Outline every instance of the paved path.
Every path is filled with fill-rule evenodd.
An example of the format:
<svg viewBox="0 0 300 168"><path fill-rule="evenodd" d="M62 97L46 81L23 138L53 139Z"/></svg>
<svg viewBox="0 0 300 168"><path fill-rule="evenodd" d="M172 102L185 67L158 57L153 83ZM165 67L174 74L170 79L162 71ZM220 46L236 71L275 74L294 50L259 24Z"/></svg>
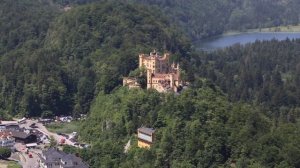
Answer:
<svg viewBox="0 0 300 168"><path fill-rule="evenodd" d="M36 153L32 151L34 149L29 149L28 153L27 155L26 150L27 149L25 145L18 143L17 142L15 146L18 152L14 153L18 155L20 163L23 167L24 168L36 168L40 167L38 165L39 156ZM30 154L32 155L32 159L31 157L30 159L28 154Z"/></svg>
<svg viewBox="0 0 300 168"><path fill-rule="evenodd" d="M130 150L131 144L131 140L129 140L125 146L124 149L124 153L128 153L129 148Z"/></svg>

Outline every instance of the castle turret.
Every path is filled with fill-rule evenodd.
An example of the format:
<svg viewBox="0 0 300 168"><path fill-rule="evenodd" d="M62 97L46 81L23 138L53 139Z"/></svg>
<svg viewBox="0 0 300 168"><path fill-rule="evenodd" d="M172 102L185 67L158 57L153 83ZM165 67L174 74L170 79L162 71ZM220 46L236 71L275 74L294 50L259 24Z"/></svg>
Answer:
<svg viewBox="0 0 300 168"><path fill-rule="evenodd" d="M153 88L152 87L152 74L151 70L148 69L147 72L147 89Z"/></svg>
<svg viewBox="0 0 300 168"><path fill-rule="evenodd" d="M174 78L173 74L170 74L170 87L173 88L174 86Z"/></svg>

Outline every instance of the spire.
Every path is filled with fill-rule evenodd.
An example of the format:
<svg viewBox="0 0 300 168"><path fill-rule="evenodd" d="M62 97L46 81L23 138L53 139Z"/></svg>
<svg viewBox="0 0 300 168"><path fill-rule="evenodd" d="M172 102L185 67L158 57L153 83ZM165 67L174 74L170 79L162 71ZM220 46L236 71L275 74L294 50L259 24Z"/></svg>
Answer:
<svg viewBox="0 0 300 168"><path fill-rule="evenodd" d="M173 60L173 64L172 62L171 66L173 70L175 68L175 64Z"/></svg>
<svg viewBox="0 0 300 168"><path fill-rule="evenodd" d="M159 52L155 49L152 50L154 51L150 52L150 56L153 56L158 57L159 56Z"/></svg>

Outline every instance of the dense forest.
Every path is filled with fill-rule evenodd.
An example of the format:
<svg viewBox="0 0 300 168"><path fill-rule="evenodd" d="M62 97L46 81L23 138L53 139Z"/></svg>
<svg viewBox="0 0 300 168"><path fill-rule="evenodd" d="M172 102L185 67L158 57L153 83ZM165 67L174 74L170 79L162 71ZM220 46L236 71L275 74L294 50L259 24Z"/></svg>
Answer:
<svg viewBox="0 0 300 168"><path fill-rule="evenodd" d="M1 0L0 11L0 55L4 54L22 47L38 47L43 39L44 39L48 30L49 24L52 19L58 14L58 9L47 1L32 1L28 0L20 1L11 1L6 0L2 1Z"/></svg>
<svg viewBox="0 0 300 168"><path fill-rule="evenodd" d="M33 91L30 87L34 81L36 75L28 68L30 63L36 67L38 62L30 62L38 59L36 55L33 51L36 51L41 48L49 27L50 22L59 14L58 8L47 1L40 1L22 0L12 1L6 0L1 1L0 10L1 15L0 16L0 85L1 89L0 94L0 113L3 119L5 118L16 115L20 113L24 113L25 110L29 110L29 106L23 101L31 101L34 103ZM27 79L27 84L25 84L25 75ZM29 96L24 96L27 92ZM48 60L39 60L43 62Z"/></svg>
<svg viewBox="0 0 300 168"><path fill-rule="evenodd" d="M227 30L241 30L299 23L299 4L297 0L256 1L244 0L227 1L223 0L127 0L122 2L113 0L1 0L0 5L0 111L1 120L17 116L34 117L50 117L58 115L71 115L76 117L83 113L88 115L87 119L81 123L79 133L81 141L91 144L91 148L83 149L76 149L66 146L64 151L78 153L92 167L206 167L247 167L295 168L300 167L300 146L299 142L300 118L300 40L270 41L259 41L244 46L238 45L208 53L194 50L190 41L219 34ZM173 61L180 62L183 73L190 83L190 87L179 94L160 94L153 90L129 90L121 86L122 76L128 76L129 72L137 68L139 52L147 53L155 48L162 52L167 51L171 52ZM136 130L141 126L155 127L157 135L154 145L150 150L137 149ZM132 146L128 153L124 154L124 146L130 139ZM63 11L65 5L71 5L71 10Z"/></svg>
<svg viewBox="0 0 300 168"><path fill-rule="evenodd" d="M252 28L257 28L270 27L282 25L292 25L300 23L300 13L298 9L300 8L300 2L297 0L234 0L125 0L134 4L138 3L150 5L151 10L162 10L165 15L169 17L172 22L180 25L191 39L196 40L203 38L210 37L214 35L218 35L228 30L246 30ZM108 0L56 0L57 4L66 5L83 4L88 3L106 1Z"/></svg>
<svg viewBox="0 0 300 168"><path fill-rule="evenodd" d="M277 117L283 117L293 122L300 114L295 112L295 108L300 106L300 59L299 55L300 51L300 40L286 40L280 42L276 40L268 41L258 41L252 44L248 44L244 46L238 45L214 52L201 54L193 60L195 66L194 71L198 73L199 76L206 77L218 85L228 96L231 101L239 101L250 102L254 104L261 105L270 110L269 115L273 115Z"/></svg>

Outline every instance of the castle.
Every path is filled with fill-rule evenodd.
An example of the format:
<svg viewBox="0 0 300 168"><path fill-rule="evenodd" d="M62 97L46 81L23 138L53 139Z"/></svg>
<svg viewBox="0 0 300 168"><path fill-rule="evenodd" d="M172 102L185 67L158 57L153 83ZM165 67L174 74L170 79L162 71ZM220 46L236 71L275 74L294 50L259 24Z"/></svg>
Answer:
<svg viewBox="0 0 300 168"><path fill-rule="evenodd" d="M178 92L182 86L182 82L180 78L180 72L179 65L174 63L170 65L170 54L166 53L162 56L158 55L160 54L154 50L154 51L149 54L150 55L144 54L140 54L139 57L139 68L145 67L144 68L146 69L147 73L147 89L154 89L158 91L159 92L171 92L169 91ZM136 79L132 78L123 78L123 86L127 86L130 88L136 88L140 87L140 86Z"/></svg>

